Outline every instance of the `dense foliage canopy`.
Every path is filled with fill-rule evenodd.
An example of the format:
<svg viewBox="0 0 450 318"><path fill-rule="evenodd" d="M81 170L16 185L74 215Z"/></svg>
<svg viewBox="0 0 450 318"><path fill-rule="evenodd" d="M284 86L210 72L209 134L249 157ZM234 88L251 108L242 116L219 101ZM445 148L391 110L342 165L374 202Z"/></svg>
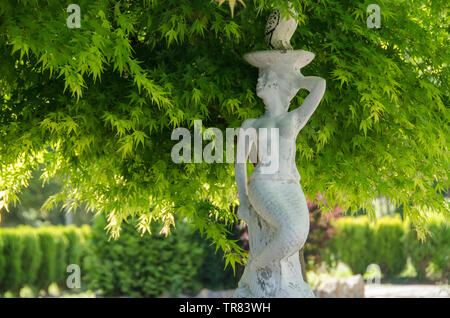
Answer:
<svg viewBox="0 0 450 318"><path fill-rule="evenodd" d="M228 7L211 0L142 0L138 1L76 0L81 9L81 28L67 28L67 6L74 1L46 0L1 0L0 5L0 206L15 201L35 168L43 167L42 179L58 178L64 185L63 190L46 203L50 207L60 200L74 206L84 203L88 208L107 214L112 235L119 234L121 222L131 215L140 216L140 230L148 230L153 219L165 223L162 233L167 233L174 222L174 214L187 219L221 247L232 264L245 254L234 241L227 239L227 225L238 221L230 206L237 203L232 164L174 164L171 159L171 133L175 127L192 127L194 119L202 119L205 127L238 127L245 119L260 116L264 106L255 94L257 71L242 59L244 53L264 48L264 25L274 5L286 12L287 0L245 0L246 7L235 1L233 18ZM298 138L297 162L304 191L312 198L320 191L326 196L324 207L331 209L338 204L353 211L363 208L371 214L373 197L387 196L419 225L428 209L448 214L448 206L439 192L448 188L449 85L448 4L443 0L377 0L381 10L381 29L366 26L367 6L373 1L349 0L301 0L292 2L298 13L299 27L292 40L293 48L313 51L317 57L303 71L304 75L321 76L327 80L327 90L323 101ZM292 103L292 108L298 107L306 94L302 92Z"/></svg>

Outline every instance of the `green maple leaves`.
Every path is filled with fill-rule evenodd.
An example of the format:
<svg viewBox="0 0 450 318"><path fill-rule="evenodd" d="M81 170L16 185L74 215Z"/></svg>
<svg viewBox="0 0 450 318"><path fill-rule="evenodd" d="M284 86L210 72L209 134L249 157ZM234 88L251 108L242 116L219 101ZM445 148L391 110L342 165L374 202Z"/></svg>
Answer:
<svg viewBox="0 0 450 318"><path fill-rule="evenodd" d="M236 0L217 0L215 1L218 2L219 6L220 6L226 1L228 2L230 8L231 16L234 17L234 9L236 4ZM246 5L244 1L240 0L237 1L241 4L242 4L242 6L246 7Z"/></svg>
<svg viewBox="0 0 450 318"><path fill-rule="evenodd" d="M90 210L108 214L111 233L116 236L120 233L120 224L130 216L140 216L139 229L144 232L152 221L159 220L165 224L162 232L167 233L173 225L173 215L185 218L226 253L227 264L244 261L246 256L235 241L229 239L229 228L237 222L233 208L237 203L232 164L174 164L170 159L172 129L183 126L192 129L193 120L202 119L206 127L239 127L245 119L259 117L263 112L263 105L254 92L258 73L241 58L244 53L265 48L263 34L266 18L275 6L286 7L287 1L247 1L232 18L227 10L208 0L126 1L81 1L82 29L65 28L66 11L61 1L52 0L39 7L33 2L0 1L0 101L0 189L2 205L17 200L19 192L27 183L31 170L43 165L43 179L58 178L64 182L65 188L50 201L84 202ZM443 0L421 5L409 0L380 2L383 25L381 30L368 29L365 23L366 2L318 1L292 2L299 14L300 25L292 40L293 47L314 52L317 58L303 70L306 75L316 75L327 79L327 91L316 112L297 139L297 164L305 193L312 198L320 190L326 198L325 210L338 204L353 211L363 207L370 213L374 196L385 195L398 205L403 204L405 213L419 226L423 221L425 211L429 209L448 214L448 205L437 192L448 188L449 84L447 33ZM302 91L292 103L291 110L300 105L306 93Z"/></svg>

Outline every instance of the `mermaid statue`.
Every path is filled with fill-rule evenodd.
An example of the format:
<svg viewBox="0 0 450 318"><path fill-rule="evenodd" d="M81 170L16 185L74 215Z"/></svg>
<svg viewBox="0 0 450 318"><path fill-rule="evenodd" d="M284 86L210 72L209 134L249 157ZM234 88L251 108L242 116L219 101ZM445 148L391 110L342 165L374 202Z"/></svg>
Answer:
<svg viewBox="0 0 450 318"><path fill-rule="evenodd" d="M238 160L235 166L235 175L239 197L238 217L244 220L248 226L250 252L245 270L233 297L253 298L268 297L294 297L299 298L314 297L313 293L302 277L299 252L306 241L309 230L309 213L304 193L300 184L300 178L295 161L297 135L307 122L319 104L325 92L326 84L325 80L319 77L302 75L300 70L315 58L313 53L301 50L287 50L282 46L277 50L259 51L243 55L246 61L260 70L256 92L265 104L265 113L259 118L246 120L242 126L241 132L253 129L257 132L255 138L246 139L245 134L239 133L237 151L244 154L244 160ZM266 143L277 145L278 157L277 170L267 173L267 159L256 146L262 137ZM290 103L301 88L310 92L300 107L289 112ZM257 158L255 168L247 182L247 159ZM261 128L277 129L276 141L271 133L262 136L259 132ZM284 39L278 43L289 43L290 35L288 40Z"/></svg>

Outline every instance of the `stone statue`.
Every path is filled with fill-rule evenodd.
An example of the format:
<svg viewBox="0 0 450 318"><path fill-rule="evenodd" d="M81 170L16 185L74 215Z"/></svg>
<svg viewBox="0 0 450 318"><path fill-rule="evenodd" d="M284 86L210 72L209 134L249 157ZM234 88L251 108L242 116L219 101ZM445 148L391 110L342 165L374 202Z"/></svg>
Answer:
<svg viewBox="0 0 450 318"><path fill-rule="evenodd" d="M297 135L307 122L319 104L325 92L326 83L323 78L312 76L304 77L299 70L315 58L313 53L301 50L272 50L248 53L244 57L248 63L259 68L259 76L256 91L265 104L265 114L256 119L248 119L242 124L242 129L255 128L279 128L279 138L277 143L279 154L279 162L277 171L269 174L264 172L264 159L258 151L258 162L247 183L246 163L239 161L235 165L235 174L240 200L238 214L248 225L250 251L248 262L234 297L314 297L313 293L302 277L299 255L299 251L305 243L309 230L309 213L305 197L299 182L300 178L295 162ZM238 152L242 150L246 159L255 155L257 142L253 140L246 141L243 134L238 135ZM301 88L310 91L300 108L288 112L290 102ZM274 142L269 135L267 143ZM262 138L257 132L256 139Z"/></svg>

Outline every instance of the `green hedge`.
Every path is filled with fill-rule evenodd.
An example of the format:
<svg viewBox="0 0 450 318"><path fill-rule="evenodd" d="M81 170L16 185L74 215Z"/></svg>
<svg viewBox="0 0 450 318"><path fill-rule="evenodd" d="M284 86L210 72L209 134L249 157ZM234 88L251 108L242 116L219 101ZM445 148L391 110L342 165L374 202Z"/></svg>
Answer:
<svg viewBox="0 0 450 318"><path fill-rule="evenodd" d="M424 241L419 240L416 232L411 228L408 234L407 245L408 253L415 268L420 278L425 278L427 269L431 264L438 271L440 271L440 280L445 281L450 281L450 228L448 223L441 218L435 217L430 222L427 229L431 235Z"/></svg>
<svg viewBox="0 0 450 318"><path fill-rule="evenodd" d="M50 226L38 228L23 226L16 228L0 228L0 291L10 290L15 291L26 285L36 289L46 289L48 285L55 282L65 287L66 269L69 264L80 264L83 282L107 296L160 296L164 293L195 293L201 288L226 289L235 287L236 282L230 268L224 271L224 263L220 254L215 255L212 247L191 230L187 224L179 222L169 237L158 236L158 227L153 228L153 235L140 235L135 229L133 221L125 225L119 239L108 241L108 235L104 232L105 219L99 218L92 229L86 225L80 228L73 226ZM359 217L343 217L335 222L336 233L329 241L328 249L335 260L348 264L354 273L364 273L369 264L375 263L380 265L384 278L391 278L397 276L405 268L406 260L410 258L420 278L424 278L429 268L437 272L440 280L449 280L450 268L450 230L447 222L443 218L433 217L425 229L430 234L424 242L420 241L410 225L399 218L384 217L373 223L365 216Z"/></svg>
<svg viewBox="0 0 450 318"><path fill-rule="evenodd" d="M69 264L79 264L83 269L82 262L83 254L86 250L86 240L90 231L89 227L78 228L74 226L49 226L37 228L25 226L21 226L16 228L0 228L0 291L7 291L5 290L18 291L24 284L36 289L46 289L50 284L55 282L64 286L67 275L66 269Z"/></svg>
<svg viewBox="0 0 450 318"><path fill-rule="evenodd" d="M402 220L398 214L396 217L383 217L372 223L366 216L340 218L335 222L336 232L329 242L329 248L331 255L327 258L343 262L350 266L354 273L365 273L368 265L374 263L379 265L383 274L384 278L390 278L397 277L405 268L409 256L420 278L424 278L426 268L431 264L440 272L443 279L447 279L450 271L449 263L450 247L450 229L443 218L432 217L426 229L430 234L424 242L420 241L408 222Z"/></svg>
<svg viewBox="0 0 450 318"><path fill-rule="evenodd" d="M108 239L108 234L104 231L105 221L100 217L95 223L92 230L88 225L78 228L74 226L47 226L36 228L25 226L14 228L0 228L0 291L4 292L8 290L16 292L26 285L36 290L45 289L52 283L58 283L61 288L65 286L67 276L66 269L69 264L79 264L81 268L82 284L101 291L106 295L151 296L159 296L167 292L175 294L182 292L195 294L200 288L221 289L234 288L237 283L230 266L224 271L224 261L222 253L214 254L215 248L210 243L199 237L199 233L193 233L190 227L182 222L178 222L176 228L168 238L155 234L160 230L155 226L153 236L147 235L141 236L135 229L133 224L125 225L118 241Z"/></svg>
<svg viewBox="0 0 450 318"><path fill-rule="evenodd" d="M4 268L5 273L3 276L2 282L0 285L0 289L5 290L14 289L21 284L21 258L23 247L23 241L22 236L19 232L12 229L6 229L0 232L3 242L3 254L6 261Z"/></svg>
<svg viewBox="0 0 450 318"><path fill-rule="evenodd" d="M104 296L116 296L123 295L137 297L157 297L167 292L172 294L196 292L200 287L196 278L203 261L203 251L200 245L194 238L195 235L187 224L178 221L176 227L168 237L158 235L159 228L155 226L152 230L152 235L146 234L142 236L136 231L135 222L131 221L123 226L120 236L117 240L108 240L108 236L104 229L107 222L100 216L94 223L92 230L90 253L87 259L87 277L90 289L101 292Z"/></svg>
<svg viewBox="0 0 450 318"><path fill-rule="evenodd" d="M403 223L399 215L396 217L386 217L380 218L372 228L374 232L374 241L372 244L373 250L375 257L375 263L379 265L382 272L385 277L397 277L403 270L407 263L407 253L405 243L405 238L407 231L405 223Z"/></svg>
<svg viewBox="0 0 450 318"><path fill-rule="evenodd" d="M42 252L40 248L39 235L34 231L28 231L27 228L21 228L20 234L22 235L23 247L21 258L21 269L22 277L20 285L24 285L29 284L37 280L38 271L42 260Z"/></svg>
<svg viewBox="0 0 450 318"><path fill-rule="evenodd" d="M44 228L39 231L38 235L40 244L40 248L43 255L38 272L38 279L35 284L40 287L44 287L56 281L56 267L57 269L56 260L57 262L56 253L57 243L56 243L59 232L53 231L49 228Z"/></svg>
<svg viewBox="0 0 450 318"><path fill-rule="evenodd" d="M368 265L375 261L375 255L373 252L374 232L370 225L368 218L364 216L355 218L344 217L339 219L335 222L336 232L329 242L330 246L330 250L335 259L348 264L354 273L364 273Z"/></svg>

